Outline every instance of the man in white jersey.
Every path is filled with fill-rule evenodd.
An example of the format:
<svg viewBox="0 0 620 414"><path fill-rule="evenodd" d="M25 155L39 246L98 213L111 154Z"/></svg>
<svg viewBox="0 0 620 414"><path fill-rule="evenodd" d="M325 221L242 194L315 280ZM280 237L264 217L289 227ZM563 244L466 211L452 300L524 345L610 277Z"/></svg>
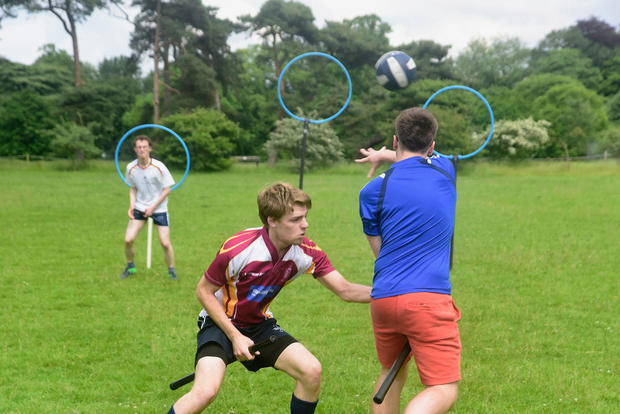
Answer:
<svg viewBox="0 0 620 414"><path fill-rule="evenodd" d="M169 171L163 163L151 157L152 145L149 137L140 134L134 141L134 150L138 158L127 165L125 178L130 187L129 193L130 203L128 214L130 220L127 226L124 245L127 265L120 278L124 279L137 272L134 262L135 253L134 242L149 216L157 227L160 242L163 249L169 275L172 280L177 280L174 265L174 254L170 239L169 221L167 207L167 197L175 183Z"/></svg>

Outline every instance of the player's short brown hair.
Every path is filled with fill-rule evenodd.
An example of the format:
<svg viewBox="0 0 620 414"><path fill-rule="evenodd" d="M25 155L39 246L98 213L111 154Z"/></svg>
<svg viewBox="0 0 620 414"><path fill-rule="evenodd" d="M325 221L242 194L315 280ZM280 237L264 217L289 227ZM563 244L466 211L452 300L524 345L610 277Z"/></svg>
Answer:
<svg viewBox="0 0 620 414"><path fill-rule="evenodd" d="M144 135L138 135L134 140L133 145L135 149L135 147L138 141L147 141L150 147L152 147L152 142L150 138L148 136Z"/></svg>
<svg viewBox="0 0 620 414"><path fill-rule="evenodd" d="M420 153L426 152L434 141L438 126L437 122L433 115L428 110L418 107L414 107L402 111L396 120L396 136L400 144L410 151Z"/></svg>
<svg viewBox="0 0 620 414"><path fill-rule="evenodd" d="M279 182L263 189L258 195L257 200L259 217L264 225L268 226L267 218L270 217L275 220L278 220L288 213L293 211L295 205L300 205L310 209L312 205L310 197L306 193L290 184L283 182Z"/></svg>

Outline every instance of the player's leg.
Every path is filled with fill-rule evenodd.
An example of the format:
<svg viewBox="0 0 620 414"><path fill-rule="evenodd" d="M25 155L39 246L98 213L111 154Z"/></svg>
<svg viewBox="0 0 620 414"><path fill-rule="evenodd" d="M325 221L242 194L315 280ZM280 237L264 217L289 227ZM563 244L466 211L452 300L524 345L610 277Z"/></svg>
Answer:
<svg viewBox="0 0 620 414"><path fill-rule="evenodd" d="M155 223L157 228L159 238L163 251L165 260L168 267L168 271L171 278L176 280L175 266L174 251L170 239L170 227L168 221L167 213L162 213L162 215L158 215L158 217L153 217Z"/></svg>
<svg viewBox="0 0 620 414"><path fill-rule="evenodd" d="M298 341L289 345L279 356L274 366L277 369L285 372L297 381L294 390L291 403L291 413L313 413L317 404L320 390L321 372L322 368L319 360Z"/></svg>
<svg viewBox="0 0 620 414"><path fill-rule="evenodd" d="M124 250L127 262L127 265L124 271L120 277L125 278L131 274L135 274L136 270L134 265L135 251L134 243L139 233L144 226L145 220L133 219L129 221L126 230L124 241Z"/></svg>
<svg viewBox="0 0 620 414"><path fill-rule="evenodd" d="M162 215L158 215L158 217L154 217L154 222L156 225L161 246L163 250L165 260L171 275L176 277L174 270L175 263L174 252L171 242L170 237L170 225L169 227L167 212Z"/></svg>
<svg viewBox="0 0 620 414"><path fill-rule="evenodd" d="M442 414L447 412L456 402L458 394L458 382L453 382L453 383L430 386L426 387L423 391L418 394L410 401L403 414L417 414L421 413L428 414Z"/></svg>
<svg viewBox="0 0 620 414"><path fill-rule="evenodd" d="M170 412L175 414L196 413L200 412L213 402L218 393L225 375L226 365L224 361L220 357L210 356L199 358L195 371L195 379L191 390L180 398L174 405Z"/></svg>
<svg viewBox="0 0 620 414"><path fill-rule="evenodd" d="M399 302L399 296L376 299L371 300L371 313L377 356L381 366L381 372L374 393L376 394L387 374L408 341L406 334L402 330L402 326ZM407 380L409 356L403 364L383 400L381 404L372 403L372 414L394 414L399 413L401 392Z"/></svg>
<svg viewBox="0 0 620 414"><path fill-rule="evenodd" d="M381 404L372 403L372 414L394 414L399 413L400 407L400 398L402 390L406 382L408 373L408 365L406 362L399 371L391 385ZM376 394L391 367L382 367L380 376L378 380L373 394Z"/></svg>
<svg viewBox="0 0 620 414"><path fill-rule="evenodd" d="M403 316L403 324L411 328L410 341L421 381L427 387L412 399L405 410L405 414L424 413L446 413L455 403L458 396L458 382L461 378L460 371L460 363L461 345L457 323L460 318L460 313L450 295L420 292L406 295L406 307L408 314Z"/></svg>

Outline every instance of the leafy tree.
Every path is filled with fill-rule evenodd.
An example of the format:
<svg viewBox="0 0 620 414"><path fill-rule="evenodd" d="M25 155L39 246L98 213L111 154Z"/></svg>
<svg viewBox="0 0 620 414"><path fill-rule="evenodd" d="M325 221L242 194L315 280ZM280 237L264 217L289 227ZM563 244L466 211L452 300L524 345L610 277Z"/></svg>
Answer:
<svg viewBox="0 0 620 414"><path fill-rule="evenodd" d="M334 131L325 123L320 124L309 124L307 135L307 142L304 160L304 168L308 169L327 166L343 159L342 154L343 147ZM295 168L299 170L301 163L301 150L303 135L304 123L291 118L285 118L277 122L276 128L270 135L270 139L266 142L265 147L271 159L275 159L275 154L281 158L290 160ZM317 113L310 113L308 116L312 119L316 117Z"/></svg>
<svg viewBox="0 0 620 414"><path fill-rule="evenodd" d="M392 30L389 24L382 21L380 17L375 14L370 14L343 20L342 22L326 21L326 27L320 31L320 38L328 53L336 57L348 68L352 69L373 64L389 47L389 40L386 35Z"/></svg>
<svg viewBox="0 0 620 414"><path fill-rule="evenodd" d="M602 71L606 63L612 60L618 55L620 34L616 33L612 27L606 23L595 18L591 17L590 19L578 21L576 25L571 26L567 28L552 31L542 40L533 52L533 60L535 61L551 51L566 48L571 48L579 50L583 55L591 59L592 63Z"/></svg>
<svg viewBox="0 0 620 414"><path fill-rule="evenodd" d="M477 89L494 85L511 86L525 77L530 56L530 52L518 38L496 38L489 42L483 38L471 41L464 52L457 57L455 64L455 75L464 81L467 85Z"/></svg>
<svg viewBox="0 0 620 414"><path fill-rule="evenodd" d="M602 96L611 96L617 93L620 89L620 52L614 58L608 61L603 64L602 73L604 79L600 84L597 89Z"/></svg>
<svg viewBox="0 0 620 414"><path fill-rule="evenodd" d="M601 135L601 139L597 142L597 146L600 151L606 151L609 156L620 157L620 126L617 125L604 131Z"/></svg>
<svg viewBox="0 0 620 414"><path fill-rule="evenodd" d="M565 156L585 154L587 143L595 141L600 133L607 127L608 121L603 99L594 92L586 88L576 80L566 84L560 84L552 87L533 101L532 108L535 119L544 119L551 122L550 135L563 151Z"/></svg>
<svg viewBox="0 0 620 414"><path fill-rule="evenodd" d="M512 105L512 113L516 115L510 118L514 120L526 118L534 114L533 103L535 99L545 94L550 89L556 86L564 85L565 86L575 84L580 82L572 78L565 76L553 74L541 74L530 76L516 84L512 90L512 94L507 96L507 100L503 105ZM493 101L493 110L500 106ZM536 118L540 120L545 118Z"/></svg>
<svg viewBox="0 0 620 414"><path fill-rule="evenodd" d="M0 93L8 93L26 89L30 89L38 93L43 96L55 95L61 93L64 89L72 87L73 83L72 66L72 58L64 51L57 51L54 45L49 44L42 47L43 53L32 65L24 65L0 58Z"/></svg>
<svg viewBox="0 0 620 414"><path fill-rule="evenodd" d="M596 43L610 48L614 48L620 46L620 34L609 24L595 17L591 17L587 19L577 21L577 26L585 37Z"/></svg>
<svg viewBox="0 0 620 414"><path fill-rule="evenodd" d="M240 16L239 19L246 29L262 37L266 46L271 50L273 62L275 67L275 78L278 79L283 68L283 62L290 57L282 43L300 42L310 44L317 43L319 31L313 23L314 17L310 8L300 2L280 0L267 0L255 16L247 15Z"/></svg>
<svg viewBox="0 0 620 414"><path fill-rule="evenodd" d="M620 90L615 95L608 100L606 105L607 107L607 111L609 120L613 122L620 122Z"/></svg>
<svg viewBox="0 0 620 414"><path fill-rule="evenodd" d="M130 108L135 98L131 90L124 89L122 83L117 84L97 81L99 82L86 84L81 88L66 91L58 102L57 112L67 121L88 127L96 138L96 144L102 150L109 153L114 149L115 144L123 133L124 127L122 120L124 112Z"/></svg>
<svg viewBox="0 0 620 414"><path fill-rule="evenodd" d="M216 89L214 71L196 56L188 53L179 55L171 69L172 76L169 78L170 86L173 91L165 103L165 107L170 113L173 107L181 110L199 107L211 107L215 105L215 96L213 91Z"/></svg>
<svg viewBox="0 0 620 414"><path fill-rule="evenodd" d="M77 24L84 21L97 9L105 8L110 4L119 4L122 0L26 0L22 1L10 0L0 0L0 9L5 14L1 17L15 17L14 13L17 9L22 8L32 13L49 12L56 16L62 24L64 30L72 38L73 55L74 83L77 88L82 86L82 79L78 43Z"/></svg>
<svg viewBox="0 0 620 414"><path fill-rule="evenodd" d="M213 109L199 108L188 114L176 114L162 119L162 124L176 132L185 142L191 155L191 165L193 170L200 171L215 171L229 168L232 163L230 158L233 154L234 146L233 142L239 138L239 128L223 114ZM157 152L164 161L172 167L183 168L186 164L186 153L175 137L169 137L157 145Z"/></svg>
<svg viewBox="0 0 620 414"><path fill-rule="evenodd" d="M493 136L491 140L483 150L490 158L497 159L521 160L534 157L546 144L549 140L548 128L551 124L546 120L535 121L531 118L510 121L512 120L500 120L495 124ZM473 139L479 147L488 137L489 129L480 133L474 133Z"/></svg>
<svg viewBox="0 0 620 414"><path fill-rule="evenodd" d="M532 74L550 73L567 76L576 79L581 82L587 87L591 89L595 89L600 85L602 78L600 70L594 66L589 58L583 56L579 50L570 48L565 48L551 51L545 56L536 61L532 68Z"/></svg>
<svg viewBox="0 0 620 414"><path fill-rule="evenodd" d="M55 137L51 144L54 154L60 157L72 160L72 168L77 169L86 166L86 159L96 157L101 154L101 150L95 146L95 137L87 127L74 124L75 123L64 123L56 126L54 133Z"/></svg>
<svg viewBox="0 0 620 414"><path fill-rule="evenodd" d="M222 109L226 115L240 126L241 130L240 138L235 142L236 146L235 154L245 155L258 154L263 148L263 144L268 138L270 132L274 129L280 107L276 94L276 89L273 77L272 67L258 57L265 51L261 45L255 45L236 52L236 57L239 62L238 82L232 84L222 99Z"/></svg>
<svg viewBox="0 0 620 414"><path fill-rule="evenodd" d="M29 89L13 92L4 102L0 110L0 155L11 156L28 154L35 155L48 155L52 138L51 132L55 124L49 104L36 92Z"/></svg>
<svg viewBox="0 0 620 414"><path fill-rule="evenodd" d="M423 40L419 41L413 41L395 48L404 52L413 58L416 64L416 79L453 79L453 61L448 56L450 45L442 45L431 40Z"/></svg>
<svg viewBox="0 0 620 414"><path fill-rule="evenodd" d="M152 123L153 105L153 98L152 93L138 95L131 107L127 109L128 110L122 114L122 126L127 127L145 124Z"/></svg>

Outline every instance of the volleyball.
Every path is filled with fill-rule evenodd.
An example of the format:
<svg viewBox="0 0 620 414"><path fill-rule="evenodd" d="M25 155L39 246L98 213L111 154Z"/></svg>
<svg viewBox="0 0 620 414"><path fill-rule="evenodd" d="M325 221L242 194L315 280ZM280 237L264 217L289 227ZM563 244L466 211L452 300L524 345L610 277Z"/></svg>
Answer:
<svg viewBox="0 0 620 414"><path fill-rule="evenodd" d="M376 74L376 78L379 84L385 88L392 91L405 88L414 81L416 73L416 65L413 59L402 51L390 51L381 56L375 64Z"/></svg>

